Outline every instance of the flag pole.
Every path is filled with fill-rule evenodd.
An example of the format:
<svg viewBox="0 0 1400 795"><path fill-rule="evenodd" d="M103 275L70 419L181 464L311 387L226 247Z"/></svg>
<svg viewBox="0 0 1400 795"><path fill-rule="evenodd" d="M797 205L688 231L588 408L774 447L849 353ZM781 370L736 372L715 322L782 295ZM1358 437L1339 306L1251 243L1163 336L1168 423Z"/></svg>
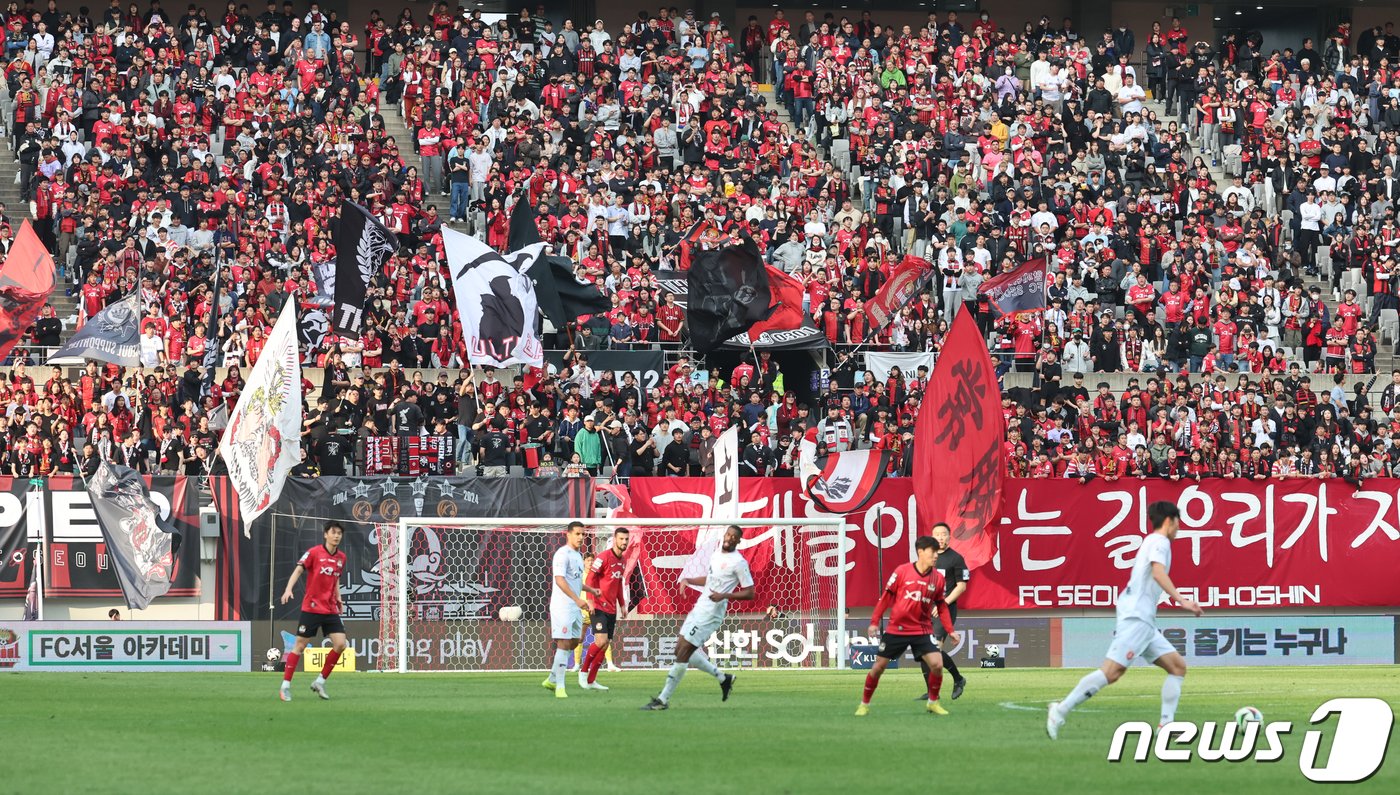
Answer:
<svg viewBox="0 0 1400 795"><path fill-rule="evenodd" d="M275 625L275 588L276 584L275 565L276 534L278 517L276 512L271 512L269 539L268 599L269 607L269 615L268 619L270 648L280 648L276 642L277 632Z"/></svg>
<svg viewBox="0 0 1400 795"><path fill-rule="evenodd" d="M43 569L48 560L48 554L47 535L48 525L44 503L43 485L31 479L31 493L37 494L36 503L39 519L39 536L34 571L36 620L41 621L45 620L45 603Z"/></svg>

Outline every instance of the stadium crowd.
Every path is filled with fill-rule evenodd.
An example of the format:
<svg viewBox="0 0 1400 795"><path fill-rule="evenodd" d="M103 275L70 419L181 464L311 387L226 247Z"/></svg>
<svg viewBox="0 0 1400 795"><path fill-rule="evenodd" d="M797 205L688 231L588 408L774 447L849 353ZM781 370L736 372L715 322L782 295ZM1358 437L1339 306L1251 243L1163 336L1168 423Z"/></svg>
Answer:
<svg viewBox="0 0 1400 795"><path fill-rule="evenodd" d="M428 14L346 21L314 4L229 5L224 16L113 1L96 15L49 2L45 10L13 2L5 14L6 127L38 228L87 317L135 289L143 296L141 369L88 366L82 378L36 381L18 364L4 389L15 406L0 469L22 475L72 471L113 456L152 471L215 472L218 407L233 406L283 300L314 308L334 253L335 212L346 197L378 214L404 245L370 284L363 337L309 336L304 363L326 368L325 389L309 399L306 472L341 473L356 466L356 440L372 435L455 434L458 458L493 471L528 460L539 473L703 474L715 433L740 423L746 475L792 472L798 434L813 426L822 450L874 446L904 451L920 384L915 374L820 394L809 411L764 353L723 377L683 357L651 393L588 368L588 353L607 348L686 348L685 312L659 287L657 272L685 269L693 249L753 237L766 259L803 283L805 310L837 350L937 351L957 311L975 312L995 350L1041 384L1008 410L1013 468L1028 476L1197 476L1389 471L1393 409L1346 396L1346 377L1375 372L1376 323L1392 309L1400 160L1400 37L1339 27L1318 52L1312 41L1266 54L1256 36L1210 41L1173 20L1138 37L1127 28L1091 33L1060 25L932 13L921 28L881 26L869 12L751 19L739 29L674 8L589 26L525 11L493 24L439 2ZM504 248L516 196L536 205L541 235L612 299L614 309L545 336L570 357L558 373L527 372L512 383L422 370L463 368L463 344L442 255L441 226L452 223ZM1048 261L1046 310L997 317L978 286L1039 256ZM869 329L863 309L905 254L934 262L934 281L884 329ZM1140 392L1083 394L1081 373L1150 372ZM386 134L384 108L402 116L410 141ZM59 326L50 310L32 341L51 345ZM1215 375L1210 388L1172 379L1185 371Z"/></svg>

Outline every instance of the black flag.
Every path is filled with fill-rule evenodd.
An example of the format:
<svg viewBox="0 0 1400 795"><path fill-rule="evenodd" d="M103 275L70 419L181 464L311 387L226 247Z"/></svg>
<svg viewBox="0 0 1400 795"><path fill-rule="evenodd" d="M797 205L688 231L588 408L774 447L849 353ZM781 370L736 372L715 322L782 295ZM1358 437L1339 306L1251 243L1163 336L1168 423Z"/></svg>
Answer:
<svg viewBox="0 0 1400 795"><path fill-rule="evenodd" d="M577 278L572 261L563 256L548 255L538 258L525 272L535 285L538 304L544 316L560 329L577 322L579 316L604 313L611 309L611 301L593 284L581 281ZM518 251L529 245L541 242L538 232L535 209L529 202L526 194L522 193L511 216L508 243L509 250Z"/></svg>
<svg viewBox="0 0 1400 795"><path fill-rule="evenodd" d="M695 257L688 276L687 321L695 349L702 355L714 350L726 341L745 332L754 324L767 319L772 310L772 299L768 276L756 246L751 239L745 238L743 245L699 252Z"/></svg>
<svg viewBox="0 0 1400 795"><path fill-rule="evenodd" d="M162 522L142 476L133 469L103 461L85 484L128 608L145 609L152 600L168 592L173 578L176 552L180 540L172 525Z"/></svg>
<svg viewBox="0 0 1400 795"><path fill-rule="evenodd" d="M399 247L397 237L385 227L364 208L347 200L342 204L339 229L336 240L336 261L334 285L329 290L334 296L332 323L337 334L358 338L363 324L363 308L368 286L374 274L382 268L385 262Z"/></svg>
<svg viewBox="0 0 1400 795"><path fill-rule="evenodd" d="M50 357L50 361L57 358L74 357L97 360L130 367L140 365L140 333L138 322L141 316L140 292L134 292L126 297L104 308L86 322L69 340Z"/></svg>
<svg viewBox="0 0 1400 795"><path fill-rule="evenodd" d="M28 503L23 493L19 493L21 509L20 515L10 525L0 525L0 584L10 583L18 587L20 575L26 571L25 561L28 552L26 512Z"/></svg>

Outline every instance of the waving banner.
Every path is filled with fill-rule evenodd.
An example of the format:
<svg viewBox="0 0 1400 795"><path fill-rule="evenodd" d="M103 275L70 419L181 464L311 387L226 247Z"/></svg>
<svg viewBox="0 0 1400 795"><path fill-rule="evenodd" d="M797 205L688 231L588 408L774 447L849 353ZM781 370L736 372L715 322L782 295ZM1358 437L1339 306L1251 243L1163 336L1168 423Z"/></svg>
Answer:
<svg viewBox="0 0 1400 795"><path fill-rule="evenodd" d="M52 354L50 360L68 357L77 357L102 361L129 367L140 365L140 333L138 322L141 316L140 291L135 291L126 297L104 308L91 318L59 349Z"/></svg>
<svg viewBox="0 0 1400 795"><path fill-rule="evenodd" d="M803 478L806 496L827 513L845 514L862 509L871 501L889 469L894 457L891 450L864 449L836 453L815 460L815 465L820 469L817 473Z"/></svg>
<svg viewBox="0 0 1400 795"><path fill-rule="evenodd" d="M890 323L902 307L910 304L927 283L934 271L933 266L927 260L907 255L881 287L874 298L865 305L865 312L872 333L877 333Z"/></svg>
<svg viewBox="0 0 1400 795"><path fill-rule="evenodd" d="M51 256L30 225L25 219L0 269L0 360L4 359L19 342L33 324L55 288L55 266Z"/></svg>
<svg viewBox="0 0 1400 795"><path fill-rule="evenodd" d="M324 268L318 272L318 293L328 293L334 296L333 326L337 334L358 338L362 330L364 303L369 285L374 275L398 249L398 238L364 208L347 200L342 203L339 228L336 240L336 260L333 283L327 284L330 271Z"/></svg>
<svg viewBox="0 0 1400 795"><path fill-rule="evenodd" d="M301 369L297 339L295 302L288 300L250 374L219 444L219 453L224 459L247 521L252 521L276 500L291 468L300 462L302 411Z"/></svg>
<svg viewBox="0 0 1400 795"><path fill-rule="evenodd" d="M86 488L127 606L131 609L146 609L153 599L166 594L171 588L177 550L181 542L174 523L161 521L158 508L153 502L142 476L134 469L103 461L86 483Z"/></svg>
<svg viewBox="0 0 1400 795"><path fill-rule="evenodd" d="M1000 316L1022 312L1043 310L1046 306L1046 259L1040 258L1028 262L1012 271L996 276L983 284L978 292L987 296L991 307Z"/></svg>
<svg viewBox="0 0 1400 795"><path fill-rule="evenodd" d="M1006 472L1004 439L1005 424L1001 410L1001 392L984 338L970 312L961 312L955 319L932 374L915 423L913 474L920 487L917 492L921 512L928 523L943 521L950 526L952 548L960 553L971 570L985 564L992 554L992 538Z"/></svg>
<svg viewBox="0 0 1400 795"><path fill-rule="evenodd" d="M1182 528L1173 546L1172 578L1182 592L1209 608L1317 608L1384 607L1400 604L1400 536L1395 517L1400 480L1370 479L1361 490L1341 480L1294 480L1265 482L1213 478L1200 483L1147 479L1095 480L1084 484L1058 479L1008 479L995 532L997 551L989 563L974 571L959 606L968 610L1111 608L1126 581L1136 550L1147 531L1146 508L1153 500L1174 500L1182 510ZM848 514L845 534L822 527L777 527L759 544L746 549L759 591L802 570L830 578L847 566L848 606L865 608L876 603L885 575L914 557L914 542L928 524L917 511L912 478L886 478L868 508ZM630 484L633 512L640 517L701 518L708 510L714 484L708 478L634 478ZM804 495L796 477L741 480L740 507L744 518L825 516ZM648 613L683 608L672 576L662 577L647 568Z"/></svg>
<svg viewBox="0 0 1400 795"><path fill-rule="evenodd" d="M442 235L469 360L473 365L500 367L512 364L525 364L537 367L543 364L543 348L538 335L538 305L534 284L526 273L543 254L544 244L538 243L504 256L473 237L444 227Z"/></svg>

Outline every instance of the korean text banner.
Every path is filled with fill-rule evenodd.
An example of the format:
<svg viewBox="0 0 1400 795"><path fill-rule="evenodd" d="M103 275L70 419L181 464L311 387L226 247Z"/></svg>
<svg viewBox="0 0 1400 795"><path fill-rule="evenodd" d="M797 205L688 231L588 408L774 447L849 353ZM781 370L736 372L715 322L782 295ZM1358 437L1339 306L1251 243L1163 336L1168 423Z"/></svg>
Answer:
<svg viewBox="0 0 1400 795"><path fill-rule="evenodd" d="M149 622L145 621L65 622L0 622L0 670L42 670L63 672L204 671L246 671L250 668L252 642L249 623L243 622Z"/></svg>
<svg viewBox="0 0 1400 795"><path fill-rule="evenodd" d="M1350 616L1224 617L1207 615L1201 618L1185 615L1160 615L1157 624L1164 637L1184 656L1190 666L1389 664L1395 663L1395 616ZM1062 618L1062 667L1096 667L1101 663L1116 625L1113 618ZM1139 657L1138 664L1151 665L1151 661Z"/></svg>
<svg viewBox="0 0 1400 795"><path fill-rule="evenodd" d="M1175 500L1182 510L1182 529L1173 546L1172 578L1180 589L1209 608L1281 608L1391 606L1400 601L1400 480L1369 480L1361 490L1341 480L1256 482L1214 479L1198 483L1127 479L1081 485L1063 480L1007 479L994 557L973 572L960 606L966 609L1112 608L1145 531L1147 504L1158 499ZM854 607L874 605L884 576L913 557L914 541L938 518L917 515L911 478L887 478L867 509L847 515L847 533L812 527L780 527L750 560L760 592L769 566L810 569L817 577L835 577L841 564L847 572L847 603ZM638 516L693 518L706 516L712 499L713 481L701 478L635 478L631 484L634 510ZM803 494L797 478L741 479L739 516L746 518L824 516Z"/></svg>

